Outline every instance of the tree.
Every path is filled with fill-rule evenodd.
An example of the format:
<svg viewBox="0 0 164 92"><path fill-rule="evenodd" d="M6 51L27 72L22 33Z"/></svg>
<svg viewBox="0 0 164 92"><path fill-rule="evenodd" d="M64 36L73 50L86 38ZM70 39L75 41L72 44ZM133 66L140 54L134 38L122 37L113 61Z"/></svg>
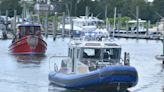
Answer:
<svg viewBox="0 0 164 92"><path fill-rule="evenodd" d="M17 10L17 14L20 15L22 11L22 9L19 3L19 0L11 0L13 1L9 0L1 0L0 7L0 9L3 15L5 15L6 10L10 11L9 12L9 16L12 17L14 14L14 10Z"/></svg>
<svg viewBox="0 0 164 92"><path fill-rule="evenodd" d="M154 0L153 4L154 12L156 15L155 17L154 15L155 20L158 20L162 18L160 17L164 17L164 0Z"/></svg>

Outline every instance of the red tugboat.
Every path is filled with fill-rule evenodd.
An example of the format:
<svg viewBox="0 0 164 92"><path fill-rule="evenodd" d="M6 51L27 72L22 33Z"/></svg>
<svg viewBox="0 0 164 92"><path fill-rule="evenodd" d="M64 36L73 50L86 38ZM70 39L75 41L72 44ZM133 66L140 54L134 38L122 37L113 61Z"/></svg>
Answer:
<svg viewBox="0 0 164 92"><path fill-rule="evenodd" d="M12 53L18 55L18 54L22 55L20 54L33 55L41 55L45 54L47 48L47 44L46 43L43 39L41 35L41 25L39 24L20 24L18 25L17 26L17 33L15 37L12 42L12 43L9 47L9 49Z"/></svg>

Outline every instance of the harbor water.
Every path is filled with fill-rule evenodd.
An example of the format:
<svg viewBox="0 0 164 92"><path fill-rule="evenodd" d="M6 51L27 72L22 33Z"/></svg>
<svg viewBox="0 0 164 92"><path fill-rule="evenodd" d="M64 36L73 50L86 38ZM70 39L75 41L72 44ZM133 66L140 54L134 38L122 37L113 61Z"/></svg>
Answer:
<svg viewBox="0 0 164 92"><path fill-rule="evenodd" d="M50 84L48 78L48 73L53 70L53 66L55 62L58 66L59 65L62 58L54 58L50 59L50 57L55 56L66 56L68 52L67 50L68 48L67 44L68 46L69 39L67 38L68 39L57 38L54 42L52 38L48 38L44 40L48 43L47 51L45 55L46 56L36 56L38 57L30 56L15 56L11 54L10 53L8 48L11 43L11 40L0 40L0 92L83 92L85 91L69 90L55 86ZM122 47L122 59L123 57L124 52L129 52L130 54L130 65L135 67L137 69L139 77L138 83L135 87L128 89L131 92L164 92L164 66L162 65L162 61L155 60L155 56L158 55L162 54L162 43L161 41L151 40L147 40L125 39L117 39L116 37L115 42L119 43ZM87 91L85 92L89 92L91 91Z"/></svg>

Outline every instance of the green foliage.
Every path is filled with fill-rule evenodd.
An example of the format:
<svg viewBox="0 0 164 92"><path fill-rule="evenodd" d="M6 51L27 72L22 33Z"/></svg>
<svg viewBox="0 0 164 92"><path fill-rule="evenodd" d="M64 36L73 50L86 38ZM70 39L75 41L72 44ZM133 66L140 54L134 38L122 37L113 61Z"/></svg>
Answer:
<svg viewBox="0 0 164 92"><path fill-rule="evenodd" d="M120 18L116 18L116 22L120 21L123 25L126 25L126 22L132 19L129 17L122 17ZM113 24L114 24L114 18L108 18L108 23Z"/></svg>
<svg viewBox="0 0 164 92"><path fill-rule="evenodd" d="M56 8L59 8L58 11L59 9L58 13L61 14L65 11L66 15L75 16L81 16L85 15L85 10L87 5L89 8L89 15L91 15L96 16L100 18L105 19L105 9L106 5L108 7L107 12L107 16L108 18L112 18L114 14L114 8L117 7L117 14L119 13L123 16L127 16L133 19L137 18L136 17L136 6L140 7L139 8L139 18L146 20L151 20L151 22L156 23L154 22L159 21L160 17L159 15L164 16L164 0L154 0L154 2L153 3L145 2L145 0L95 0L94 2L91 0L60 0L59 6ZM7 9L9 12L9 16L13 16L14 12L14 9L17 10L19 15L21 14L22 10L19 3L20 0L1 0L0 7L0 11L1 9L3 16L5 13ZM50 16L49 18L50 22L52 19ZM29 9L32 10L34 9ZM33 0L35 1L37 0Z"/></svg>
<svg viewBox="0 0 164 92"><path fill-rule="evenodd" d="M11 17L14 15L14 10L17 10L17 14L20 15L22 11L22 9L19 3L20 0L1 0L0 7L1 12L4 16L6 12L7 9L9 13L10 18Z"/></svg>

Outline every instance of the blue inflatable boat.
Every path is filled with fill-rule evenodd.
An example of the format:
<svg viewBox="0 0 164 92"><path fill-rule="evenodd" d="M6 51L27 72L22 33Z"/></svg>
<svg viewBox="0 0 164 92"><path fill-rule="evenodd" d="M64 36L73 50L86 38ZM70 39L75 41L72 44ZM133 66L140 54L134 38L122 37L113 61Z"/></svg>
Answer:
<svg viewBox="0 0 164 92"><path fill-rule="evenodd" d="M134 67L130 66L129 59L129 54L125 54L124 61L125 62L120 61L121 59L121 46L107 41L102 40L96 41L92 41L92 39L88 39L90 40L82 40L70 42L69 47L68 54L68 58L64 60L62 60L61 64L61 68L58 70L56 67L55 70L57 69L57 72L54 71L49 73L49 78L50 82L55 84L56 85L66 88L83 89L93 89L97 90L102 89L110 89L125 90L128 88L133 87L137 84L138 80L138 75L136 70Z"/></svg>
<svg viewBox="0 0 164 92"><path fill-rule="evenodd" d="M101 89L108 88L117 88L119 84L119 86L124 86L123 89L124 89L135 86L136 85L138 81L138 77L136 69L132 67L126 66L108 66L110 67L105 67L101 69L96 70L88 73L72 74L65 74L57 72L50 72L49 75L49 80L53 83L59 86L67 88L83 89L87 89L89 88L94 89L98 89L103 88Z"/></svg>

